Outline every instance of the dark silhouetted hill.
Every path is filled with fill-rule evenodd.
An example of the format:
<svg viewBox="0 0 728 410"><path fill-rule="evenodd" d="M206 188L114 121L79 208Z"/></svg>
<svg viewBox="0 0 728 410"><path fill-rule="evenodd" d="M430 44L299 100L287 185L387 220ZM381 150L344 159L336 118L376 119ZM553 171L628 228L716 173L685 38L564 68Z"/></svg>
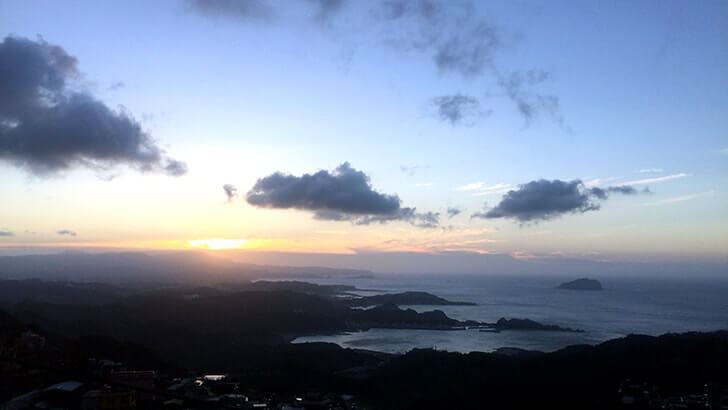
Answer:
<svg viewBox="0 0 728 410"><path fill-rule="evenodd" d="M372 296L367 296L351 299L346 302L351 306L367 306L388 304L403 305L475 305L474 303L468 302L451 301L425 292L410 291L401 293L376 295Z"/></svg>

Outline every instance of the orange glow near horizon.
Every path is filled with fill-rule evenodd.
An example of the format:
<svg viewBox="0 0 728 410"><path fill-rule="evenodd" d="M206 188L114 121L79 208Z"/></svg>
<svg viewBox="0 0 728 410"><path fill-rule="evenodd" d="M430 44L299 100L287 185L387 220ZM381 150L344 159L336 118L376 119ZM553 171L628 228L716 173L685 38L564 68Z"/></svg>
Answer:
<svg viewBox="0 0 728 410"><path fill-rule="evenodd" d="M423 253L454 252L497 253L502 240L495 238L495 233L490 229L478 228L459 231L433 231L424 236L418 231L406 229L395 229L385 232L365 232L355 235L349 235L347 231L336 232L314 231L309 235L297 237L252 237L217 235L213 233L206 237L204 229L199 233L176 239L153 238L107 241L100 238L80 241L70 239L50 242L8 242L0 243L0 247L24 247L33 246L55 248L87 248L117 250L136 250L183 251L190 250L216 252L272 252L326 254L354 254L360 252L400 252Z"/></svg>
<svg viewBox="0 0 728 410"><path fill-rule="evenodd" d="M194 240L188 242L189 246L214 250L244 249L247 242L245 239L229 239L215 238L206 239Z"/></svg>
<svg viewBox="0 0 728 410"><path fill-rule="evenodd" d="M323 240L304 240L278 239L265 239L261 238L239 239L210 238L208 239L191 240L187 242L187 247L217 251L243 250L248 251L307 253L342 254L346 254L355 253L344 243L339 241Z"/></svg>
<svg viewBox="0 0 728 410"><path fill-rule="evenodd" d="M147 250L151 251L198 250L219 252L230 251L310 253L335 254L350 254L355 253L346 243L333 240L298 240L275 238L213 238L202 239L173 239L114 241L65 241L43 242L10 242L0 243L0 248L50 248L112 250Z"/></svg>

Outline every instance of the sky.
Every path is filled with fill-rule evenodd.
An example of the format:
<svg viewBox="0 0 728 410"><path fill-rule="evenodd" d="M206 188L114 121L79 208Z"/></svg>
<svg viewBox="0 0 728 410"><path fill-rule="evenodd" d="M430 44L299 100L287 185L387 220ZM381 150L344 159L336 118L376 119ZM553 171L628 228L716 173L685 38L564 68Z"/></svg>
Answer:
<svg viewBox="0 0 728 410"><path fill-rule="evenodd" d="M235 249L244 252L376 255L383 252L509 254L517 258L557 257L636 262L728 262L728 3L722 1L508 2L303 0L295 1L232 0L166 1L0 1L0 253L55 249Z"/></svg>

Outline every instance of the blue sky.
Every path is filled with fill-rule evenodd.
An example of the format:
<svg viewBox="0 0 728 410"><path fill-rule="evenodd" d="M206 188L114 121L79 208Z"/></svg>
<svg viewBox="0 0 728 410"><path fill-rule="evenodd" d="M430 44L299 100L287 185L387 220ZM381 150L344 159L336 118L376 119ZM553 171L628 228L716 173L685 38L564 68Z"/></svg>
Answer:
<svg viewBox="0 0 728 410"><path fill-rule="evenodd" d="M679 258L725 260L728 243L728 114L728 5L724 2L514 2L476 3L466 18L445 6L436 26L412 18L391 22L378 17L378 2L346 2L325 20L316 20L316 2L266 2L275 13L270 19L239 15L232 9L212 16L189 1L128 1L29 2L1 0L0 7L2 34L37 40L37 36L76 57L81 77L73 84L113 108L123 106L166 151L189 164L188 174L178 178L140 173L120 167L111 181L82 166L40 178L6 161L0 163L0 230L14 233L0 240L6 246L158 243L206 238L251 239L307 251L341 251L355 249L401 250L386 244L406 244L406 249L433 252L452 249L644 260ZM294 175L334 169L346 161L366 174L376 192L399 195L403 205L421 212L439 212L441 229L422 229L400 221L362 226L343 221L312 219L310 209L267 209L250 206L242 196L227 204L220 186L233 183L243 195L260 179L277 171ZM610 197L598 211L572 213L524 224L514 220L470 218L473 213L496 206L507 191L540 179L569 181L580 178L586 187L628 184L653 193ZM496 30L500 45L489 52L493 62L476 74L444 69L433 62L434 49L414 44L439 26L467 39L469 26L482 23ZM526 119L497 77L530 71L548 78L520 89L529 96L557 97L558 105ZM457 93L478 99L480 115L471 115L455 125L438 117L433 98ZM474 182L493 189L458 190ZM448 206L463 211L451 219L445 215ZM74 237L56 235L61 228L79 233Z"/></svg>

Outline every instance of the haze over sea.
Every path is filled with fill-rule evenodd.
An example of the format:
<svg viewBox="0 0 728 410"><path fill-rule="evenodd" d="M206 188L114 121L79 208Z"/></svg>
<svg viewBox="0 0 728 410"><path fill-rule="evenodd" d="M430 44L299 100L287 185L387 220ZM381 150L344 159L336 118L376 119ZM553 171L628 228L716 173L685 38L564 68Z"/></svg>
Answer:
<svg viewBox="0 0 728 410"><path fill-rule="evenodd" d="M595 344L614 338L634 334L658 335L663 333L728 329L728 278L665 278L596 277L604 287L604 291L579 291L554 289L561 283L574 278L543 276L410 275L378 274L370 278L334 278L306 280L321 284L345 284L372 291L358 292L364 295L418 290L428 292L450 300L474 302L476 306L406 306L419 311L440 309L453 318L493 322L500 318L529 318L543 323L582 329L583 333L528 331L503 331L499 333L487 333L472 329L451 331L396 329L373 329L362 332L301 337L295 343L317 341L333 342L345 347L366 349L394 353L405 352L415 348L433 348L456 352L491 351L503 347L512 347L550 352L574 344Z"/></svg>

